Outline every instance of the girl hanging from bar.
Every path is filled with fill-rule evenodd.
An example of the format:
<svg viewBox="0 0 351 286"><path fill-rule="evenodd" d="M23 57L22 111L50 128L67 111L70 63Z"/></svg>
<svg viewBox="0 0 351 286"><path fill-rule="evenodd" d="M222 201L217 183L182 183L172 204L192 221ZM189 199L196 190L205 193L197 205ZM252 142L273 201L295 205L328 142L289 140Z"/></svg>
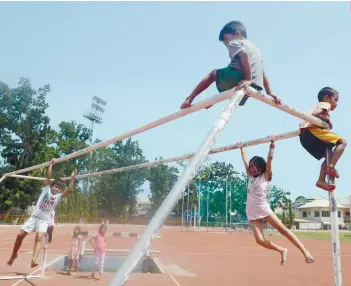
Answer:
<svg viewBox="0 0 351 286"><path fill-rule="evenodd" d="M275 148L274 141L271 141L267 163L263 157L255 156L248 162L244 149L241 148L241 153L242 157L248 177L248 186L246 207L246 211L248 219L251 222L253 233L258 244L266 248L279 252L281 256L281 265L284 266L287 260L288 249L280 246L266 239L263 232L263 222L264 220L274 227L284 236L289 240L301 251L305 258L306 263L313 263L314 259L297 237L283 224L271 209L269 203L267 195L268 195L269 182L272 180L272 164L274 148Z"/></svg>

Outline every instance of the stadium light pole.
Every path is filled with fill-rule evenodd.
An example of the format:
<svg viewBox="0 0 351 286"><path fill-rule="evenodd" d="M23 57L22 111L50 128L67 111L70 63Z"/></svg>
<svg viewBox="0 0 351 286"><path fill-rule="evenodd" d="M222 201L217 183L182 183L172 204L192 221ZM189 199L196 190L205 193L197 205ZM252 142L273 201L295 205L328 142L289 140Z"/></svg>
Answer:
<svg viewBox="0 0 351 286"><path fill-rule="evenodd" d="M93 144L93 140L94 124L100 124L103 122L102 119L102 113L104 113L107 102L101 99L101 98L94 95L92 99L91 109L90 112L84 112L83 117L89 120L90 122L90 140L89 145L92 146ZM88 172L91 172L91 167L93 151L90 154L88 170ZM88 179L87 184L87 190L90 194L91 179Z"/></svg>

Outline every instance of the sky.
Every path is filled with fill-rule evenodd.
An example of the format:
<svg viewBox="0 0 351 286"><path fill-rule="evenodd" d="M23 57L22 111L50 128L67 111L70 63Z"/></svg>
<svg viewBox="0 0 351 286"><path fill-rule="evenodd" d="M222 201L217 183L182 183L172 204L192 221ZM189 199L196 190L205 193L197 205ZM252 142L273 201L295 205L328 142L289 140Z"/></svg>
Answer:
<svg viewBox="0 0 351 286"><path fill-rule="evenodd" d="M47 112L55 129L62 120L88 124L82 113L89 111L93 95L99 96L107 102L102 124L95 127L94 137L105 140L177 111L184 100L203 76L213 69L225 67L230 61L226 47L217 39L221 29L228 21L239 20L246 26L248 38L258 46L264 58L264 67L271 83L272 90L287 104L303 112L312 108L317 102L317 93L323 86L331 86L340 92L339 106L331 115L334 131L350 141L351 133L350 123L351 89L350 85L351 49L351 14L349 2L125 2L38 2L32 3L0 2L0 33L2 37L0 48L0 80L15 88L20 77L28 77L35 89L49 83L52 89L46 98L50 106ZM200 111L133 137L138 140L146 158L151 161L158 157L168 158L193 152L197 150L225 106L224 101L209 109ZM315 187L321 162L314 159L301 147L298 137L276 142L275 156L273 164L273 184L291 192L293 198L300 196L327 196L326 192ZM227 145L281 133L297 130L300 120L253 99L249 99L245 106L237 109L217 141L215 147ZM349 146L337 165L340 175L337 185L337 197L351 196L351 189L347 178L350 173L351 152ZM240 172L244 170L239 151L235 150L211 156L210 162L221 160L232 164ZM246 149L248 156L260 155L266 157L269 143ZM195 102L218 93L214 85L197 98ZM148 187L145 183L143 197L148 195Z"/></svg>

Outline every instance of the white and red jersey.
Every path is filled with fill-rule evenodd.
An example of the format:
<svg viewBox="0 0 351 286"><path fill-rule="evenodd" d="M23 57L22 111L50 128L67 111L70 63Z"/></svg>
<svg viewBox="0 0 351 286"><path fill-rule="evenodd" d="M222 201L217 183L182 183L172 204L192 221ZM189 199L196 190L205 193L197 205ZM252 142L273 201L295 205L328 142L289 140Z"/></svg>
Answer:
<svg viewBox="0 0 351 286"><path fill-rule="evenodd" d="M51 193L51 189L49 185L45 187L44 187L36 205L34 212L31 214L35 217L39 217L37 218L43 219L49 222L53 219L53 212L56 208L58 204L61 200L61 194L58 194L54 195Z"/></svg>

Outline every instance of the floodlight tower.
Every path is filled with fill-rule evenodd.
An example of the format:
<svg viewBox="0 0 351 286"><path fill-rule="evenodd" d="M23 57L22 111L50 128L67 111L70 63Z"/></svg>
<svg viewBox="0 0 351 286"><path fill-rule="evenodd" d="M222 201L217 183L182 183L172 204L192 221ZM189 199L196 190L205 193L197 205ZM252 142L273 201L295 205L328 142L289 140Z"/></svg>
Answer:
<svg viewBox="0 0 351 286"><path fill-rule="evenodd" d="M94 123L99 124L103 122L101 117L105 110L104 106L106 106L107 102L98 97L94 95L92 101L91 108L90 112L86 112L83 114L83 118L84 117L90 121L90 146L92 146L93 142ZM93 153L93 152L90 153L89 166L89 173L91 170L91 160ZM90 180L89 178L88 183L87 189L89 192Z"/></svg>

